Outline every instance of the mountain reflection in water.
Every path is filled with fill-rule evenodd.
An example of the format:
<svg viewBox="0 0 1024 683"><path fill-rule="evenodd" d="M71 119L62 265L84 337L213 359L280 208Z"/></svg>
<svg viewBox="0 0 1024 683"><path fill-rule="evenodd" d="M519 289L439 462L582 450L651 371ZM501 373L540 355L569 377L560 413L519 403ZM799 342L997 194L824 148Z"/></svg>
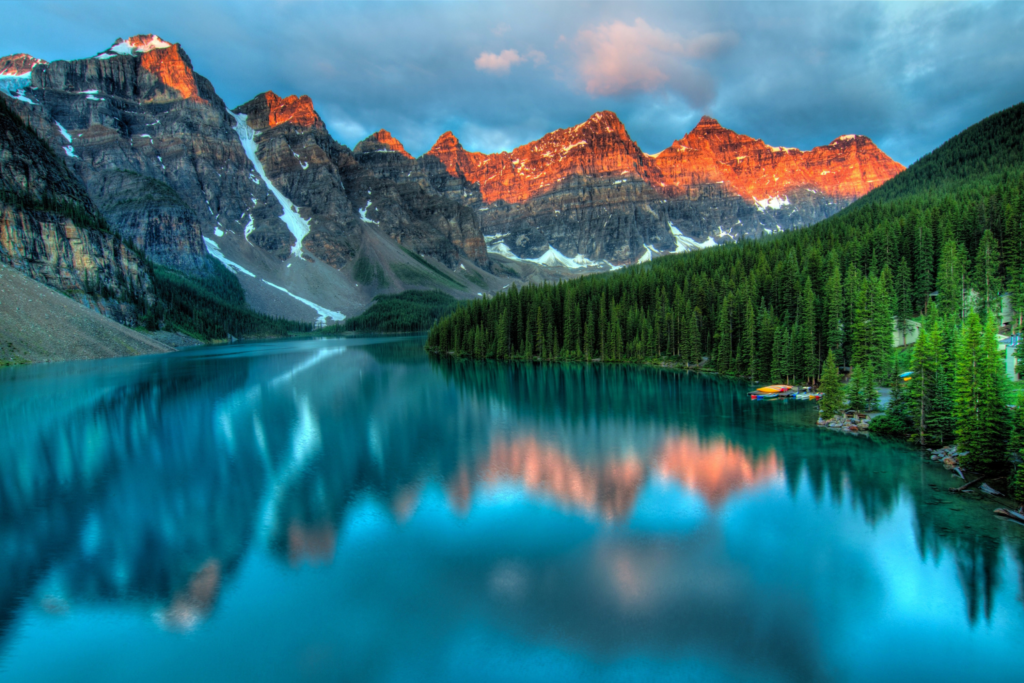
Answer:
<svg viewBox="0 0 1024 683"><path fill-rule="evenodd" d="M998 671L1007 621L1021 624L1021 529L991 515L992 506L950 497L948 474L905 449L810 429L813 405L750 403L741 385L697 375L629 367L511 364L430 359L412 342L287 342L195 350L166 356L0 372L0 673L22 673L63 621L104 629L89 616L104 607L137 613L169 633L214 631L238 648L219 655L237 664L247 650L229 634L257 614L280 632L282 652L306 648L335 633L297 678L374 680L471 680L466 671L506 656L523 667L492 678L600 679L685 671L718 680L852 680L835 655L843 625L882 618L890 601L911 599L892 571L914 571L935 585L936 565L952 557L960 598L939 619L957 634L981 619L995 632L991 665ZM342 614L380 636L335 632ZM269 597L286 589L295 594L273 622ZM75 668L71 668L36 670L37 680L60 680ZM167 681L196 671L174 668L145 675ZM153 646L187 653L190 641L169 640ZM883 536L914 538L909 554ZM916 596L922 607L951 600L943 596ZM289 676L261 667L260 678L288 680ZM133 660L118 648L104 656ZM268 556L283 576L263 567Z"/></svg>

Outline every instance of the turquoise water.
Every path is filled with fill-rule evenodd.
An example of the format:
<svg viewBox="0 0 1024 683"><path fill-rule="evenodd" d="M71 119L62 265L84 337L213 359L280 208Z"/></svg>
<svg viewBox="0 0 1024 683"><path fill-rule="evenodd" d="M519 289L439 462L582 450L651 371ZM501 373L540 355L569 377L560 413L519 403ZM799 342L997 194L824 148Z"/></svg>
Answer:
<svg viewBox="0 0 1024 683"><path fill-rule="evenodd" d="M684 373L625 367L510 365L429 359L420 340L282 342L196 349L172 355L0 370L0 678L6 681L927 681L1020 680L1024 528L991 515L996 502L952 497L950 474L907 448L813 429L814 406L797 402L751 403L743 385Z"/></svg>

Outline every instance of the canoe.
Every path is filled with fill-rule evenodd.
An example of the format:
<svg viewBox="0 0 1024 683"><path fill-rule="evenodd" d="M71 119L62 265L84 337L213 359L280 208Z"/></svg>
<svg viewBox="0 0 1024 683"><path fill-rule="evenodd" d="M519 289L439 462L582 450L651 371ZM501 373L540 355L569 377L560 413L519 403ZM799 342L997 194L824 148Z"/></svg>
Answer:
<svg viewBox="0 0 1024 683"><path fill-rule="evenodd" d="M771 385L756 389L750 393L751 400L763 400L790 397L796 393L793 387L788 385Z"/></svg>
<svg viewBox="0 0 1024 683"><path fill-rule="evenodd" d="M772 394L789 392L793 391L793 387L788 385L770 385L756 389L756 393L767 394Z"/></svg>

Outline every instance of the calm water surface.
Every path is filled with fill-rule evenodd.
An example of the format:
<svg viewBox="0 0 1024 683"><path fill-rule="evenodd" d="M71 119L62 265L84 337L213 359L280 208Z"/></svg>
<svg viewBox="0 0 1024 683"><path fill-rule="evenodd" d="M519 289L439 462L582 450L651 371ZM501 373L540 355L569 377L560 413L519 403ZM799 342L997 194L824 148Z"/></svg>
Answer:
<svg viewBox="0 0 1024 683"><path fill-rule="evenodd" d="M413 340L283 342L191 350L176 355L0 370L0 678L6 681L793 681L1022 680L1024 528L992 516L995 504L952 497L950 474L908 449L811 429L813 405L749 402L743 385L681 373L619 367L512 365L431 360Z"/></svg>

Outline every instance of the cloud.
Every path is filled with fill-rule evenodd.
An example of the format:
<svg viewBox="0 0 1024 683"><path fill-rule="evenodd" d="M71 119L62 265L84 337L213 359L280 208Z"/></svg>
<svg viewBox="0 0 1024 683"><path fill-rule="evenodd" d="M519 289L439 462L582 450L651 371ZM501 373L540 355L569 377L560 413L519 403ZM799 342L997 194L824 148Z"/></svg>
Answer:
<svg viewBox="0 0 1024 683"><path fill-rule="evenodd" d="M508 73L512 65L526 61L525 57L521 57L517 50L511 49L506 49L499 54L484 52L474 61L477 70L486 71L491 71L497 73Z"/></svg>
<svg viewBox="0 0 1024 683"><path fill-rule="evenodd" d="M715 96L714 80L702 70L690 63L693 60L705 60L715 57L734 45L738 41L734 33L706 33L687 40L651 26L638 17L632 25L617 21L590 29L581 29L577 34L575 45L579 59L578 70L588 93L595 96L618 95L637 91L648 92L663 88L678 92L694 107L705 107Z"/></svg>
<svg viewBox="0 0 1024 683"><path fill-rule="evenodd" d="M478 71L488 71L501 74L507 74L513 65L529 61L533 61L536 66L547 62L546 54L536 50L529 50L524 57L516 49L506 49L499 54L483 52L473 61Z"/></svg>

